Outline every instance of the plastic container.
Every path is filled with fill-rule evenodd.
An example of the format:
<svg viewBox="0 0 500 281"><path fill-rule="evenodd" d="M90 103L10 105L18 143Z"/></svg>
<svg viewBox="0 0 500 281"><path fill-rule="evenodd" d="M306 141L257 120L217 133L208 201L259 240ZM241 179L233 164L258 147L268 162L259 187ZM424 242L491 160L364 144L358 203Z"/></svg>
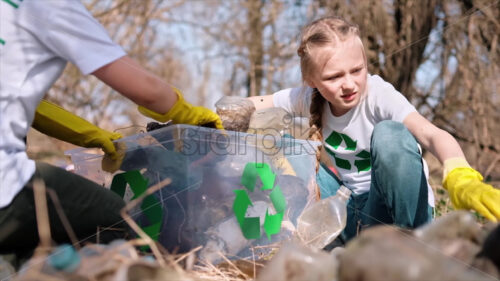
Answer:
<svg viewBox="0 0 500 281"><path fill-rule="evenodd" d="M163 215L157 239L167 250L184 252L201 245L205 247L219 243L215 249L229 257L253 255L249 248L279 242L292 237L296 226L297 218L307 204L315 199L315 155L319 142L308 141L277 137L265 136L182 125L175 125L117 140L125 144L128 149L122 167L123 171L138 170L148 181L148 187L170 177L173 183L153 194L161 206ZM108 188L114 176L100 170L100 162L103 156L90 149L76 149L67 152L74 164L76 172ZM236 194L244 191L251 202L246 211L245 218L258 217L260 225L260 236L256 238L239 240L243 232L240 222L235 214ZM278 232L268 236L265 227L266 214L274 216L278 213L284 214ZM264 185L260 174L246 169L250 166L269 167L268 174L275 178L271 188L263 190ZM141 225L148 225L149 222L142 209L138 209L132 216ZM253 192L243 184L242 180L250 181L254 180ZM283 197L285 203L271 199L271 193ZM258 210L259 216L251 214L259 204L264 204L264 208ZM214 263L218 256L210 252L205 252ZM254 250L255 254L271 250L264 248ZM235 239L227 232L234 232Z"/></svg>
<svg viewBox="0 0 500 281"><path fill-rule="evenodd" d="M305 209L298 219L297 221L298 225L297 229L299 237L306 244L313 248L322 249L334 240L346 226L347 208L347 201L352 191L345 186L341 185L336 194L333 196L326 198L314 203Z"/></svg>

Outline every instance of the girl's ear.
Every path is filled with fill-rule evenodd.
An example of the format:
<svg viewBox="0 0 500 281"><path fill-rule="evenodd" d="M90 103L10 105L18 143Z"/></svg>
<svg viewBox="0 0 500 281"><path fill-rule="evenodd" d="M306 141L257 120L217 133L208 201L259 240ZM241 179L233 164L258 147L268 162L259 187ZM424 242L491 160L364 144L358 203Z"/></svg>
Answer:
<svg viewBox="0 0 500 281"><path fill-rule="evenodd" d="M312 88L316 88L314 82L313 83L312 79L306 79L305 82L308 87Z"/></svg>

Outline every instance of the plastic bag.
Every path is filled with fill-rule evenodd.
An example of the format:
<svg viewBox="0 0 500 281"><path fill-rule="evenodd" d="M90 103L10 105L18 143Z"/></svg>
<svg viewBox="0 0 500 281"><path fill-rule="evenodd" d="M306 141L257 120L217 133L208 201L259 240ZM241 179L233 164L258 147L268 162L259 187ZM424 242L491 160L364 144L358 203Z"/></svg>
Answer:
<svg viewBox="0 0 500 281"><path fill-rule="evenodd" d="M222 121L223 125L226 130L234 131L247 132L251 116L255 109L253 102L245 98L232 96L225 96L220 99L215 104L217 113L220 117Z"/></svg>
<svg viewBox="0 0 500 281"><path fill-rule="evenodd" d="M273 108L267 108L256 111L252 114L249 125L248 133L267 135L279 136L283 134L292 123L292 116L283 109L281 108L275 107Z"/></svg>

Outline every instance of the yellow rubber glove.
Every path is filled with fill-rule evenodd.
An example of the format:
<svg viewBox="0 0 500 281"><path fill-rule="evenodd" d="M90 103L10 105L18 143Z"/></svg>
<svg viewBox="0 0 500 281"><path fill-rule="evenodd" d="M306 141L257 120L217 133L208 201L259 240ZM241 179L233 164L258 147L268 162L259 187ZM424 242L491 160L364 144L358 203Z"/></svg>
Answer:
<svg viewBox="0 0 500 281"><path fill-rule="evenodd" d="M107 171L105 172L113 173L120 169L121 166L125 157L126 152L128 147L124 144L126 143L118 142L116 143L115 144L116 151L114 154L110 154L106 153L103 158L101 162L101 166L102 170Z"/></svg>
<svg viewBox="0 0 500 281"><path fill-rule="evenodd" d="M460 209L474 209L486 218L496 223L500 218L500 190L482 182L483 178L481 174L469 166L464 158L453 158L445 161L444 178L443 184L444 188L448 190L451 200L455 208Z"/></svg>
<svg viewBox="0 0 500 281"><path fill-rule="evenodd" d="M114 133L104 130L77 116L56 105L44 100L42 100L37 109L32 127L43 133L55 138L83 147L97 147L102 149L110 157L114 159L120 158L112 141L123 137L118 133Z"/></svg>
<svg viewBox="0 0 500 281"><path fill-rule="evenodd" d="M167 113L163 114L159 114L141 106L138 107L139 112L146 116L154 119L161 122L165 122L171 120L176 124L186 124L200 126L212 126L218 129L223 129L222 122L220 118L217 114L210 110L206 108L199 106L194 106L185 101L181 93L177 88L173 88L178 97L178 101L174 105Z"/></svg>

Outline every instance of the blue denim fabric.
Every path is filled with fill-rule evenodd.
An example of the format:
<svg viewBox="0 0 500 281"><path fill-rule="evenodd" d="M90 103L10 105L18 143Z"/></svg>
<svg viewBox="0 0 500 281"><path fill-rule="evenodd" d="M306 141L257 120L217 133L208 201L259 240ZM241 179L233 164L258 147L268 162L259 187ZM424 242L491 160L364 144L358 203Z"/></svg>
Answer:
<svg viewBox="0 0 500 281"><path fill-rule="evenodd" d="M347 215L347 224L341 236L344 241L351 239L363 228L379 224L392 224L405 228L415 228L428 222L432 219L432 209L428 203L427 181L423 169L422 157L419 151L416 139L406 128L402 123L391 121L382 121L375 126L371 139L371 186L369 192L361 194L352 194L348 202ZM326 167L321 165L317 175L317 182L320 188L322 199L335 194L341 183L340 179Z"/></svg>

